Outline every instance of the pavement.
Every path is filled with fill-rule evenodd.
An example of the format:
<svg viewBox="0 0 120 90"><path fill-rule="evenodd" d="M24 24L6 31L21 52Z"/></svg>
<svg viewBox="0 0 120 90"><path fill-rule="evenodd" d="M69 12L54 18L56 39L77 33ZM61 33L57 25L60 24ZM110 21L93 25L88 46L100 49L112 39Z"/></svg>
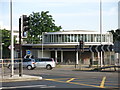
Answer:
<svg viewBox="0 0 120 90"><path fill-rule="evenodd" d="M97 69L97 65L93 65L92 67L89 67L89 65L83 65L79 66L81 65L76 65L76 68L75 65L57 65L56 69L57 68L58 68L62 70L69 70L82 71L93 71L96 67ZM100 71L112 72L119 72L120 71L119 68L116 68L116 71L115 70L114 68L107 68Z"/></svg>
<svg viewBox="0 0 120 90"><path fill-rule="evenodd" d="M12 82L21 81L25 81L38 80L42 80L42 77L40 76L36 76L26 75L22 75L21 77L18 75L13 75L12 78L9 74L9 76L5 76L0 78L0 82Z"/></svg>

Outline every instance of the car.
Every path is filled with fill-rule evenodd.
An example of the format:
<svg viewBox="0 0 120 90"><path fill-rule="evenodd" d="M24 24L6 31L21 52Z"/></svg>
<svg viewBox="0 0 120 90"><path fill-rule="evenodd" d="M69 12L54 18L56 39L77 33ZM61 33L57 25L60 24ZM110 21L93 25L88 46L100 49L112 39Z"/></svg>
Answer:
<svg viewBox="0 0 120 90"><path fill-rule="evenodd" d="M35 68L36 68L36 64L35 59L28 58L24 58L26 59L23 59L23 67L25 67L29 70L31 70Z"/></svg>
<svg viewBox="0 0 120 90"><path fill-rule="evenodd" d="M14 60L14 69L19 68L19 60ZM4 65L8 67L7 68L11 69L12 67L11 62L12 64L11 60L8 61L10 62L4 61L8 64Z"/></svg>
<svg viewBox="0 0 120 90"><path fill-rule="evenodd" d="M28 58L24 58L22 61L22 64L23 68L28 68L26 69L31 70L35 68L36 68L35 61L35 59ZM19 62L20 64L19 60L14 60L14 69L19 68ZM11 68L11 62L8 66L8 68Z"/></svg>
<svg viewBox="0 0 120 90"><path fill-rule="evenodd" d="M53 69L56 65L56 64L53 58L35 58L36 66L36 68L47 68L45 69L49 70Z"/></svg>

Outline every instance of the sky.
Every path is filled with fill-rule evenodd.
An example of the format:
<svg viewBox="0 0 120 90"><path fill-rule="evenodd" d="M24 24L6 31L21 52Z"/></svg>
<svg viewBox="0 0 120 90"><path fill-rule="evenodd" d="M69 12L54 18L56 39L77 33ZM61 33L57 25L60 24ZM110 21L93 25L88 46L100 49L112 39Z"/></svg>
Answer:
<svg viewBox="0 0 120 90"><path fill-rule="evenodd" d="M100 31L100 0L12 0L12 28L13 30L17 30L19 29L19 25L18 21L19 19L23 14L28 15L32 14L32 12L38 12L45 11L49 11L49 15L52 15L56 25L62 27L62 30L85 30ZM102 31L104 32L112 30L116 30L118 27L118 4L119 0L101 0L102 2ZM10 0L0 0L0 29L5 28L9 30L10 30Z"/></svg>

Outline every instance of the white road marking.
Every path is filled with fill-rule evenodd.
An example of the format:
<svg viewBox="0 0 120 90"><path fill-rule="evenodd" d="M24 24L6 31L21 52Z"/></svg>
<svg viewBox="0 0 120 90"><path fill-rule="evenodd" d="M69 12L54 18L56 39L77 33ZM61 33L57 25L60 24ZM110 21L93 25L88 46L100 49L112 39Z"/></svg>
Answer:
<svg viewBox="0 0 120 90"><path fill-rule="evenodd" d="M28 86L22 86L10 87L2 87L2 89L13 89L17 88L15 89L20 88L29 88L36 87L43 88L47 88L51 87L51 88L56 86L52 86L42 85L30 85Z"/></svg>

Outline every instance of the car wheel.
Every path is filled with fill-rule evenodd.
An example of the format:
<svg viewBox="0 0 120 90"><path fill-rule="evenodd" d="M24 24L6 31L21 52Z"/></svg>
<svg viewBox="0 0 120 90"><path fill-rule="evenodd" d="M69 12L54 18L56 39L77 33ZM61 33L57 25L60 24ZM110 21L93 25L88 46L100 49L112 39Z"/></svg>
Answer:
<svg viewBox="0 0 120 90"><path fill-rule="evenodd" d="M28 70L32 70L32 66L30 65L28 65L27 68Z"/></svg>
<svg viewBox="0 0 120 90"><path fill-rule="evenodd" d="M52 69L51 65L47 65L46 68L47 70L51 70Z"/></svg>

